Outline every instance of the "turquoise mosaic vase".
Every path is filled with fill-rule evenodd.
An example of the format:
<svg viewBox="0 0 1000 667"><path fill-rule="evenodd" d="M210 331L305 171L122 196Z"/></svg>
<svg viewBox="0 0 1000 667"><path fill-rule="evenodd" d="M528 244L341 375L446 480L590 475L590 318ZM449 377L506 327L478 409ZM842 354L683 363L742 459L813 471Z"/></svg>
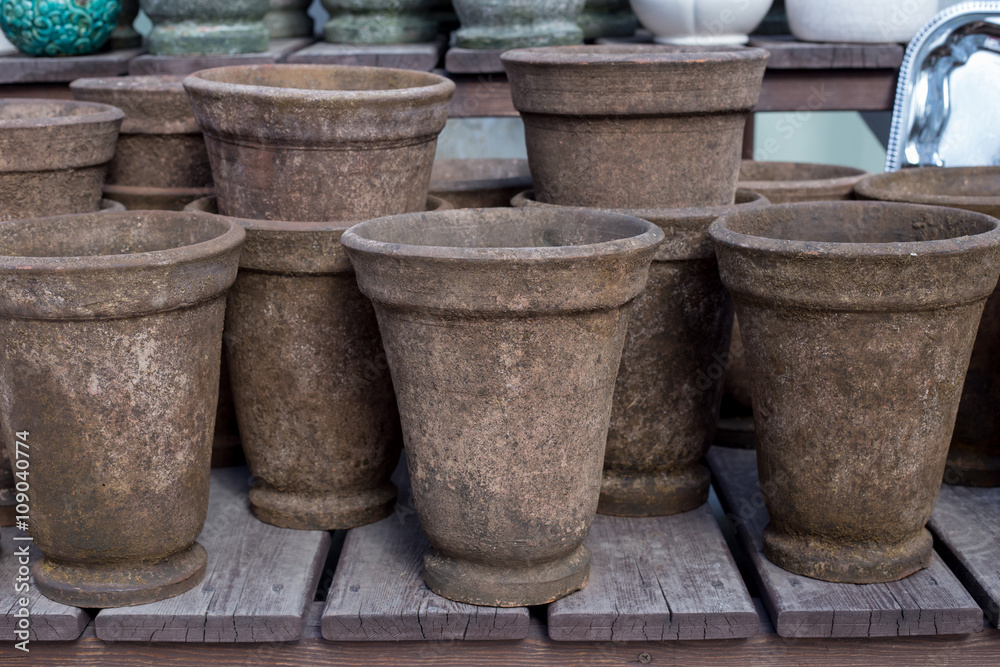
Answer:
<svg viewBox="0 0 1000 667"><path fill-rule="evenodd" d="M37 56L72 56L93 53L102 47L115 29L121 6L121 0L0 0L0 28L13 45L26 54Z"/></svg>

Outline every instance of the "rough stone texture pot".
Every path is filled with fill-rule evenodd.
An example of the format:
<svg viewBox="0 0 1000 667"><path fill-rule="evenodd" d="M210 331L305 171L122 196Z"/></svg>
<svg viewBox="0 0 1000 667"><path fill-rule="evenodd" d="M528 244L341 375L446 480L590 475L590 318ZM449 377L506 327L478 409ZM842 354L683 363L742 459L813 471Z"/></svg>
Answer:
<svg viewBox="0 0 1000 667"><path fill-rule="evenodd" d="M139 48L142 44L142 36L134 29L133 24L138 15L139 9L139 0L121 0L121 10L118 16L117 24L112 33L108 44L112 50Z"/></svg>
<svg viewBox="0 0 1000 667"><path fill-rule="evenodd" d="M630 7L629 0L586 0L578 20L578 24L583 32L583 37L588 40L603 37L626 37L634 34L638 26L638 21Z"/></svg>
<svg viewBox="0 0 1000 667"><path fill-rule="evenodd" d="M437 38L438 24L435 16L436 0L321 0L323 7L329 11L331 18L324 26L323 32L325 41L335 43L370 44L384 44L430 42Z"/></svg>
<svg viewBox="0 0 1000 667"><path fill-rule="evenodd" d="M1000 293L994 293L987 301L972 354L959 407L944 482L951 484L974 486L1000 486ZM936 168L931 167L869 176L856 185L857 198L937 205L980 212L1000 218L1000 167Z"/></svg>
<svg viewBox="0 0 1000 667"><path fill-rule="evenodd" d="M0 221L97 211L100 205L101 187L114 152L124 112L108 105L83 102L35 99L0 99Z"/></svg>
<svg viewBox="0 0 1000 667"><path fill-rule="evenodd" d="M314 21L307 11L313 0L269 0L269 9L263 20L271 39L280 39L310 36L314 36Z"/></svg>
<svg viewBox="0 0 1000 667"><path fill-rule="evenodd" d="M761 23L771 7L773 0L631 0L632 7L643 26L653 33L657 43L707 46L714 45L738 45L747 43L749 36Z"/></svg>
<svg viewBox="0 0 1000 667"><path fill-rule="evenodd" d="M583 33L577 22L586 0L453 0L462 27L454 33L455 45L461 48L498 50L531 47L579 44L583 41Z"/></svg>
<svg viewBox="0 0 1000 667"><path fill-rule="evenodd" d="M108 40L116 26L121 7L121 0L0 0L0 28L12 44L22 52L29 55L47 57L87 55L98 51Z"/></svg>
<svg viewBox="0 0 1000 667"><path fill-rule="evenodd" d="M548 603L586 585L591 552L582 544L596 511L614 385L628 322L629 304L642 291L661 231L647 222L606 212L494 208L396 216L361 223L346 232L341 240L353 262L361 291L373 300L399 406L417 516L434 550L424 558L426 584L434 591L451 599L479 605L512 606Z"/></svg>
<svg viewBox="0 0 1000 667"><path fill-rule="evenodd" d="M764 532L764 553L773 562L789 571L824 580L852 583L874 583L900 579L930 564L933 538L924 527L937 500L965 374L984 303L995 287L1000 270L1000 221L978 213L894 203L826 202L782 205L718 219L708 231L716 244L722 280L734 298L752 384L760 480L771 522Z"/></svg>
<svg viewBox="0 0 1000 667"><path fill-rule="evenodd" d="M746 115L757 102L768 52L760 49L737 48L708 50L645 44L620 44L514 50L501 55L511 83L513 100L524 121L528 157L537 199L544 203L597 208L668 208L730 205L734 201Z"/></svg>
<svg viewBox="0 0 1000 667"><path fill-rule="evenodd" d="M429 193L447 200L455 208L479 208L508 207L513 197L518 193L531 187L530 171L526 160L518 159L450 159L434 161Z"/></svg>
<svg viewBox="0 0 1000 667"><path fill-rule="evenodd" d="M660 516L689 511L707 502L710 480L709 470L699 463L713 442L722 394L722 380L733 316L732 303L720 280L714 250L706 233L709 225L721 215L766 207L769 202L757 193L740 190L735 205L725 207L681 209L621 209L608 211L646 219L660 227L666 236L651 265L647 287L634 303L617 379L606 450L599 513L626 516ZM541 207L550 210L557 207L536 202L531 191L514 197L513 206Z"/></svg>
<svg viewBox="0 0 1000 667"><path fill-rule="evenodd" d="M938 11L938 0L827 0L785 0L788 22L792 33L798 40L821 42L878 43L894 42L907 43Z"/></svg>
<svg viewBox="0 0 1000 667"><path fill-rule="evenodd" d="M30 431L31 535L44 556L33 568L36 586L47 598L78 607L102 607L141 604L185 592L200 581L206 565L206 551L196 542L207 512L210 454L226 291L235 278L243 230L229 219L185 212L120 212L13 221L0 227L0 387L3 443L11 453L16 431Z"/></svg>
<svg viewBox="0 0 1000 667"><path fill-rule="evenodd" d="M70 84L74 97L81 100L109 104L125 111L115 154L110 164L104 190L105 194L132 209L148 210L153 209L180 210L189 202L213 193L211 167L203 137L194 117L188 97L182 85L183 77L162 75L78 79Z"/></svg>
<svg viewBox="0 0 1000 667"><path fill-rule="evenodd" d="M147 50L154 55L212 55L248 53L266 51L269 45L269 35L263 20L269 8L269 0L140 0L141 7L153 23L153 29L147 37Z"/></svg>
<svg viewBox="0 0 1000 667"><path fill-rule="evenodd" d="M266 65L216 68L195 73L184 81L208 146L220 210L227 215L258 220L307 221L357 221L390 214L420 211L425 203L438 136L447 119L447 107L456 86L453 82L435 74L389 68L311 65Z"/></svg>
<svg viewBox="0 0 1000 667"><path fill-rule="evenodd" d="M398 491L390 479L402 448L398 412L372 304L359 291L352 266L340 242L341 233L353 223L298 223L237 219L248 232L237 279L230 293L226 315L226 352L244 452L257 483L250 492L251 509L258 519L281 527L310 530L345 529L377 521L392 513ZM217 200L211 197L193 203L190 207L217 213ZM430 209L444 209L449 205L435 197L426 202Z"/></svg>

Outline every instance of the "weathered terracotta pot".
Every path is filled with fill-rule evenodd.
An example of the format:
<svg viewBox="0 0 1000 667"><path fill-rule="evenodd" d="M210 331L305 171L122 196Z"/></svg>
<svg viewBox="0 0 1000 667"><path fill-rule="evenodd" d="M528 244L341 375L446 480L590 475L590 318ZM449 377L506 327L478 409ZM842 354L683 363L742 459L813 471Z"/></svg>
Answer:
<svg viewBox="0 0 1000 667"><path fill-rule="evenodd" d="M360 223L341 238L354 265L361 291L373 301L399 405L417 516L434 550L424 558L426 584L434 591L450 599L479 605L512 606L548 603L586 585L591 552L582 544L596 511L613 390L628 321L629 303L642 291L661 231L649 222L604 212L496 208L396 216Z"/></svg>
<svg viewBox="0 0 1000 667"><path fill-rule="evenodd" d="M271 39L280 39L313 36L314 32L314 20L307 12L312 0L269 0L269 9L263 20Z"/></svg>
<svg viewBox="0 0 1000 667"><path fill-rule="evenodd" d="M583 33L577 22L586 0L453 0L462 27L454 33L455 45L461 48L502 50L519 48L579 44L583 41Z"/></svg>
<svg viewBox="0 0 1000 667"><path fill-rule="evenodd" d="M588 40L604 37L626 37L634 34L638 26L638 19L632 11L628 0L586 0L578 20L578 24L583 32L583 37Z"/></svg>
<svg viewBox="0 0 1000 667"><path fill-rule="evenodd" d="M429 193L447 200L455 208L480 208L507 207L516 194L531 187L530 171L526 160L516 159L451 159L449 160L436 160L433 167Z"/></svg>
<svg viewBox="0 0 1000 667"><path fill-rule="evenodd" d="M746 115L757 102L768 52L760 49L733 48L714 51L643 43L515 50L501 55L510 80L514 104L524 120L528 157L537 199L544 203L597 208L669 208L731 205L734 201Z"/></svg>
<svg viewBox="0 0 1000 667"><path fill-rule="evenodd" d="M430 179L437 137L446 122L448 104L456 87L453 82L435 74L390 68L312 65L263 65L219 68L197 72L183 81L209 149L220 211L226 214L248 219L294 221L358 221L389 214L417 211L423 209Z"/></svg>
<svg viewBox="0 0 1000 667"><path fill-rule="evenodd" d="M395 398L372 305L358 290L353 268L339 241L349 223L295 223L237 219L247 232L238 278L229 294L225 338L233 395L245 454L257 483L250 492L251 511L261 520L281 527L311 530L345 529L377 521L392 513L398 491L389 478L397 464L402 443ZM217 213L215 197L196 201L190 207ZM432 197L427 203L429 209L446 209L449 204Z"/></svg>
<svg viewBox="0 0 1000 667"><path fill-rule="evenodd" d="M735 205L726 207L681 209L622 209L607 211L646 219L661 228L666 238L654 257L645 291L635 300L617 379L605 457L599 513L626 516L662 516L688 511L706 503L710 484L710 471L699 463L713 442L722 394L722 380L733 316L732 303L720 280L714 250L706 233L709 225L721 215L766 207L769 202L757 193L740 190ZM534 201L534 193L525 192L514 198L512 205L561 209Z"/></svg>
<svg viewBox="0 0 1000 667"><path fill-rule="evenodd" d="M124 114L121 110L104 104L42 99L0 99L0 221L97 211L100 205L101 189L109 163L114 155L119 130Z"/></svg>
<svg viewBox="0 0 1000 667"><path fill-rule="evenodd" d="M974 486L1000 486L1000 292L995 292L987 301L972 354L959 407L944 482L951 484ZM922 168L875 175L865 178L855 187L858 198L930 204L974 211L1000 218L1000 167L971 167L967 168Z"/></svg>
<svg viewBox="0 0 1000 667"><path fill-rule="evenodd" d="M968 362L983 306L1000 276L1000 222L982 214L894 203L831 202L781 205L718 219L709 231L716 245L722 279L734 299L751 378L761 487L771 521L764 533L764 552L771 561L792 572L831 581L865 584L899 579L930 564L933 538L924 527L936 502Z"/></svg>
<svg viewBox="0 0 1000 667"><path fill-rule="evenodd" d="M195 199L213 194L211 166L203 137L194 117L188 97L182 85L183 77L164 75L76 79L70 86L75 98L82 100L105 103L122 109L125 113L114 158L110 164L104 190L105 194L132 209L150 210L154 209L179 210Z"/></svg>
<svg viewBox="0 0 1000 667"><path fill-rule="evenodd" d="M432 41L437 37L438 23L435 17L436 0L322 0L322 4L329 12L331 17L324 27L324 41L335 43L388 44Z"/></svg>
<svg viewBox="0 0 1000 667"><path fill-rule="evenodd" d="M269 8L269 0L198 0L194 2L179 2L175 0L140 0L140 6L153 23L153 29L147 37L146 45L149 53L156 55L216 55L260 52L267 51L269 44L269 35L263 20Z"/></svg>
<svg viewBox="0 0 1000 667"><path fill-rule="evenodd" d="M44 556L32 569L38 589L52 600L81 607L106 607L146 603L181 593L196 585L205 571L206 551L196 542L207 512L210 454L226 291L235 278L243 230L229 219L196 213L166 212L120 212L13 221L0 226L0 339L0 404L3 442L11 453L16 431L30 432L31 535Z"/></svg>

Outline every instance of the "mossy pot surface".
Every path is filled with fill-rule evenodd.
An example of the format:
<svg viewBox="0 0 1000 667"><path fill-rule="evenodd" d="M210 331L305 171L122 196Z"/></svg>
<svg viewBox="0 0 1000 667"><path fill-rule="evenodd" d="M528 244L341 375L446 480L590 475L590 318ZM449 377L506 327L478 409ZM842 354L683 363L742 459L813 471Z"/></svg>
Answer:
<svg viewBox="0 0 1000 667"><path fill-rule="evenodd" d="M583 32L578 23L585 0L454 0L453 4L461 25L460 29L453 34L456 47L470 49L501 50L533 47L581 44L583 40Z"/></svg>
<svg viewBox="0 0 1000 667"><path fill-rule="evenodd" d="M269 9L269 0L140 0L141 7L153 24L153 29L147 37L147 48L150 54L174 56L197 55L229 55L262 52L268 49L270 37L263 18Z"/></svg>
<svg viewBox="0 0 1000 667"><path fill-rule="evenodd" d="M325 41L333 43L364 44L387 44L433 42L437 37L439 28L436 0L321 0L331 17L324 26L323 33Z"/></svg>

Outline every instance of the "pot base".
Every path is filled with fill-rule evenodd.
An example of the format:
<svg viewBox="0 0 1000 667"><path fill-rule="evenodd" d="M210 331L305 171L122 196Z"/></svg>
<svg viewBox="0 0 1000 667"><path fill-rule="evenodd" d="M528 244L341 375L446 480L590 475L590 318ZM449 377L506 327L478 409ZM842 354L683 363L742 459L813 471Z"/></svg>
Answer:
<svg viewBox="0 0 1000 667"><path fill-rule="evenodd" d="M263 522L280 527L301 530L322 530L347 529L373 523L390 515L395 507L398 492L394 483L388 482L383 486L368 490L358 495L345 497L332 495L322 496L281 492L260 482L249 491L249 498L254 516Z"/></svg>
<svg viewBox="0 0 1000 667"><path fill-rule="evenodd" d="M262 21L234 22L230 24L208 24L185 21L181 22L156 25L147 38L147 49L151 55L181 56L186 55L228 55L246 53L259 53L267 51L270 37Z"/></svg>
<svg viewBox="0 0 1000 667"><path fill-rule="evenodd" d="M499 566L494 567L439 555L433 549L424 556L424 576L427 586L436 593L451 600L480 606L513 607L547 604L585 587L589 579L591 551L582 545L567 557L551 563L518 568Z"/></svg>
<svg viewBox="0 0 1000 667"><path fill-rule="evenodd" d="M1000 456L992 455L984 452L968 451L963 452L953 443L949 452L943 483L951 485L975 487L1000 487Z"/></svg>
<svg viewBox="0 0 1000 667"><path fill-rule="evenodd" d="M708 469L700 464L689 470L646 473L616 473L605 469L598 508L598 514L633 517L648 517L672 515L693 510L707 502L711 477Z"/></svg>
<svg viewBox="0 0 1000 667"><path fill-rule="evenodd" d="M370 12L365 14L344 13L333 17L323 26L324 41L337 44L388 44L432 42L437 35L437 22L420 15L403 15L386 12Z"/></svg>
<svg viewBox="0 0 1000 667"><path fill-rule="evenodd" d="M690 46L733 46L746 45L749 41L749 36L745 34L722 34L718 35L694 35L679 37L655 37L654 42L662 44Z"/></svg>
<svg viewBox="0 0 1000 667"><path fill-rule="evenodd" d="M54 561L44 558L34 565L33 574L39 590L49 599L71 606L90 608L122 607L144 604L172 597L190 590L202 581L207 563L207 553L200 544L195 543L189 548L163 560L151 562L122 561L101 565L84 565Z"/></svg>
<svg viewBox="0 0 1000 667"><path fill-rule="evenodd" d="M563 21L557 21L510 27L486 26L482 27L462 28L455 32L455 45L459 48L483 50L510 49L581 44L583 40L583 32L576 24Z"/></svg>
<svg viewBox="0 0 1000 667"><path fill-rule="evenodd" d="M858 584L881 583L899 580L931 565L933 541L928 529L923 529L912 539L902 544L887 545L879 544L837 544L826 540L780 534L769 524L763 531L764 554L771 562L790 572L825 581Z"/></svg>

